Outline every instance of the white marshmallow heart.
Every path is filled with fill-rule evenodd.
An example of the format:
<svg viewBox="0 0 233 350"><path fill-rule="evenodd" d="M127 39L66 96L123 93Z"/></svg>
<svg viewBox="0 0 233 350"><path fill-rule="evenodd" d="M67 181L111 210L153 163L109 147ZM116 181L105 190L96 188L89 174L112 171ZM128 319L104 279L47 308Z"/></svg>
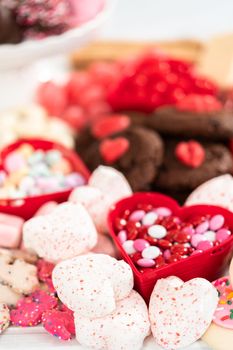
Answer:
<svg viewBox="0 0 233 350"><path fill-rule="evenodd" d="M93 319L91 319L81 316L79 312L75 312L76 338L81 345L90 347L95 349L108 350L132 350L130 349L138 350L142 348L143 342L150 332L150 326L147 307L143 299L134 289L127 297L117 302L115 310L107 316Z"/></svg>
<svg viewBox="0 0 233 350"><path fill-rule="evenodd" d="M190 345L200 338L201 338L209 326L218 303L218 293L211 283L204 279L200 278L193 279L185 283L180 279L176 277L170 277L163 279L158 280L151 295L149 306L149 316L151 324L152 333L157 343L166 349L178 349Z"/></svg>
<svg viewBox="0 0 233 350"><path fill-rule="evenodd" d="M132 190L128 182L122 173L111 167L103 166L99 166L92 174L89 179L89 185L93 187L97 188L108 196L111 203L111 205L124 198L132 194Z"/></svg>
<svg viewBox="0 0 233 350"><path fill-rule="evenodd" d="M133 288L133 275L129 265L123 261L119 261L107 255L90 253L68 260L62 262L57 265L53 271L53 283L60 299L66 305L72 310L77 312L81 316L92 318L105 316L115 310L116 306L116 301L127 297Z"/></svg>
<svg viewBox="0 0 233 350"><path fill-rule="evenodd" d="M91 217L95 225L98 232L106 232L107 228L107 216L109 209L110 204L106 197L106 195L98 189L90 186L80 186L73 190L68 200L73 203L79 203L83 205L86 209Z"/></svg>
<svg viewBox="0 0 233 350"><path fill-rule="evenodd" d="M92 220L85 208L80 204L75 204L67 202L57 206L52 212L51 214L34 217L26 222L23 227L23 240L25 248L36 252L38 256L46 260L54 263L77 256L90 251L97 244L97 233Z"/></svg>
<svg viewBox="0 0 233 350"><path fill-rule="evenodd" d="M87 210L92 218L96 226L98 232L102 233L107 232L107 218L109 210L113 204L123 198L131 195L132 193L130 186L124 176L118 171L110 167L103 166L99 166L91 175L89 181L89 185L76 188L71 194L69 200L74 203L79 203L83 205Z"/></svg>
<svg viewBox="0 0 233 350"><path fill-rule="evenodd" d="M186 206L200 204L209 204L214 205L221 206L230 210L233 211L233 177L229 174L225 174L227 175L222 175L214 178L204 183L198 187L191 193L187 199L185 204Z"/></svg>

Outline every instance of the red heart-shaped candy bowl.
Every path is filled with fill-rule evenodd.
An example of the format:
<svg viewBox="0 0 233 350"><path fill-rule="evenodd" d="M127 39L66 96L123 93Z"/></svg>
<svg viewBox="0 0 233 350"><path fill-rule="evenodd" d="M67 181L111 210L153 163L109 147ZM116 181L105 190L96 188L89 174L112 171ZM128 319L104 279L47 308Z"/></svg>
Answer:
<svg viewBox="0 0 233 350"><path fill-rule="evenodd" d="M49 194L26 197L18 199L0 199L0 212L20 216L26 220L32 217L39 208L44 204L49 201L56 201L58 204L67 200L70 194L71 190L66 190L61 191L49 193ZM70 163L74 172L80 173L87 181L90 175L91 174L77 154L73 151L57 143L41 139L22 139L4 148L0 154L1 170L4 170L3 163L8 154L20 147L21 145L26 144L30 145L36 150L40 149L45 151L52 150L56 150L60 151L63 157Z"/></svg>
<svg viewBox="0 0 233 350"><path fill-rule="evenodd" d="M108 222L110 233L122 257L130 266L134 274L135 289L142 295L144 299L148 302L152 291L155 284L158 279L167 277L173 275L179 277L185 281L197 277L202 277L212 281L218 278L225 270L233 252L233 213L223 208L209 205L198 205L187 207L180 207L176 201L169 197L158 193L136 193L131 196L124 199L116 203L109 213ZM227 239L218 245L209 249L176 262L172 262L164 266L156 268L145 268L140 271L130 257L123 248L117 236L118 231L115 226L116 220L122 217L126 210L134 211L139 203L145 205L151 204L154 208L161 207L165 207L170 209L173 215L178 217L183 221L188 221L200 215L208 215L213 216L219 214L223 216L227 226L232 233Z"/></svg>

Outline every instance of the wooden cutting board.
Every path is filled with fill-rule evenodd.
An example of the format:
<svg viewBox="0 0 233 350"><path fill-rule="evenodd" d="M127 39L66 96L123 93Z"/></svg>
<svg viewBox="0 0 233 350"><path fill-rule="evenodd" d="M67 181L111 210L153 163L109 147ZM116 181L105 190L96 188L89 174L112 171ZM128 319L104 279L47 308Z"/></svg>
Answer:
<svg viewBox="0 0 233 350"><path fill-rule="evenodd" d="M100 41L93 43L86 47L78 51L73 53L71 57L71 61L72 65L76 68L84 68L94 61L104 60L105 61L110 61L126 57L132 56L148 49L152 49L153 48L161 50L175 57L188 60L194 62L196 62L202 51L204 46L201 42L192 40L180 40L178 41L145 42L121 41Z"/></svg>

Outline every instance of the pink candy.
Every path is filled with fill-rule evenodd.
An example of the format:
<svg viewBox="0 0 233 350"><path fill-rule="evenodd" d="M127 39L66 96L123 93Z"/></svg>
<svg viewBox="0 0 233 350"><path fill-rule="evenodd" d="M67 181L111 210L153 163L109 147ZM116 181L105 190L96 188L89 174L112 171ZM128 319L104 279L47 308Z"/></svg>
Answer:
<svg viewBox="0 0 233 350"><path fill-rule="evenodd" d="M22 228L24 221L22 218L13 215L3 214L5 213L0 213L0 247L9 248L16 248L20 245L22 234Z"/></svg>
<svg viewBox="0 0 233 350"><path fill-rule="evenodd" d="M137 210L133 212L132 213L129 218L130 221L141 221L145 215L145 211L143 210Z"/></svg>
<svg viewBox="0 0 233 350"><path fill-rule="evenodd" d="M168 208L166 207L159 207L155 209L155 211L158 215L163 217L167 217L171 215L172 215L172 211Z"/></svg>
<svg viewBox="0 0 233 350"><path fill-rule="evenodd" d="M137 264L142 267L151 267L155 265L155 261L152 259L144 258L140 258L142 259L137 260Z"/></svg>
<svg viewBox="0 0 233 350"><path fill-rule="evenodd" d="M142 252L145 248L149 247L150 245L146 240L142 239L136 239L134 242L134 247L138 252Z"/></svg>
<svg viewBox="0 0 233 350"><path fill-rule="evenodd" d="M197 235L198 234L202 234L208 230L209 228L209 222L207 221L205 221L203 222L197 226L195 231Z"/></svg>
<svg viewBox="0 0 233 350"><path fill-rule="evenodd" d="M118 239L122 245L127 239L127 235L125 230L121 230L118 234Z"/></svg>
<svg viewBox="0 0 233 350"><path fill-rule="evenodd" d="M204 251L209 249L213 247L213 243L211 241L205 240L206 241L202 241L198 243L197 248L199 250L200 250Z"/></svg>
<svg viewBox="0 0 233 350"><path fill-rule="evenodd" d="M222 242L228 238L230 238L228 237L232 234L231 233L228 229L221 228L223 229L218 230L216 234L216 239L220 242Z"/></svg>
<svg viewBox="0 0 233 350"><path fill-rule="evenodd" d="M221 229L224 224L225 220L223 216L221 215L216 215L212 217L210 221L210 226L209 226L211 230L215 231Z"/></svg>
<svg viewBox="0 0 233 350"><path fill-rule="evenodd" d="M202 241L206 239L205 238L202 234L196 234L194 235L193 235L191 239L191 243L193 247L197 248L198 244Z"/></svg>

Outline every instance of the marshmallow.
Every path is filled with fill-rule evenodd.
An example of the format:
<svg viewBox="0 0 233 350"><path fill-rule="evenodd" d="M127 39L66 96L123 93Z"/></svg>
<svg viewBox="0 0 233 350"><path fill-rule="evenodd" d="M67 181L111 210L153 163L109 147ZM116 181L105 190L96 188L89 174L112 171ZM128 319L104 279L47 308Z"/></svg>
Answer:
<svg viewBox="0 0 233 350"><path fill-rule="evenodd" d="M186 201L185 205L187 206L199 204L209 204L214 205L221 206L230 210L233 211L233 177L227 173L226 175L222 175L214 178L204 183L195 189L189 196Z"/></svg>
<svg viewBox="0 0 233 350"><path fill-rule="evenodd" d="M172 276L165 279L158 280L151 295L149 306L149 316L151 323L151 327L152 333L157 343L166 349L178 349L190 345L200 338L205 333L211 322L218 303L218 295L217 291L211 283L204 279L200 278L193 279L185 283L177 277Z"/></svg>
<svg viewBox="0 0 233 350"><path fill-rule="evenodd" d="M1 213L0 214L0 247L9 248L17 248L19 245L21 241L22 232L22 228L24 221L22 218L12 215Z"/></svg>
<svg viewBox="0 0 233 350"><path fill-rule="evenodd" d="M142 298L136 291L132 291L127 297L119 301L117 301L115 310L107 316L99 318L91 319L81 316L79 312L75 312L76 338L81 345L103 350L105 349L110 350L132 350L130 349L138 350L142 348L143 342L150 332L150 323L149 323L147 306Z"/></svg>
<svg viewBox="0 0 233 350"><path fill-rule="evenodd" d="M102 317L114 311L116 307L116 302L128 296L133 287L133 275L129 265L123 261L119 261L107 255L90 253L68 260L62 262L57 265L53 271L52 277L54 286L62 302L70 309L77 312L81 316L93 318L98 317Z"/></svg>
<svg viewBox="0 0 233 350"><path fill-rule="evenodd" d="M110 167L103 166L99 166L91 175L89 181L89 186L84 186L76 188L71 194L69 200L74 203L81 203L86 208L93 220L99 233L107 232L107 221L108 213L112 205L118 201L123 198L131 195L132 193L130 186L124 176L118 171Z"/></svg>
<svg viewBox="0 0 233 350"><path fill-rule="evenodd" d="M51 214L35 217L29 220L24 224L23 231L23 240L25 248L36 252L38 256L50 262L56 263L59 261L71 258L90 251L97 244L97 232L91 218L84 207L80 204L75 204L67 202L59 205L53 210Z"/></svg>

